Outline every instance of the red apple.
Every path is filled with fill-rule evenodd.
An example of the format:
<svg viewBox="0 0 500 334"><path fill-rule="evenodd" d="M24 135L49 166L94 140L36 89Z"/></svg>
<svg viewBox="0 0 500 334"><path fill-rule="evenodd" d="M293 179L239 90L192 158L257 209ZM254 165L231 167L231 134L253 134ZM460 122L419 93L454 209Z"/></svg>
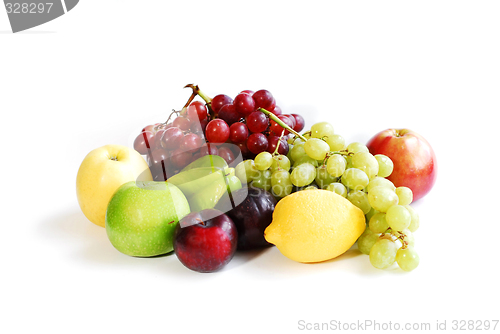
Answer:
<svg viewBox="0 0 500 334"><path fill-rule="evenodd" d="M415 201L425 196L432 188L436 180L437 172L437 163L435 154L429 143L420 135L408 129L388 129L375 135L367 144L368 149L373 155L380 154L388 156L394 162L394 169L391 175L387 177L396 187L403 186L409 187L413 192L413 200Z"/></svg>
<svg viewBox="0 0 500 334"><path fill-rule="evenodd" d="M192 270L200 272L213 272L219 270L227 264L233 257L237 248L238 233L235 225L231 219L221 211L213 209L206 209L199 212L194 212L187 215L179 221L174 233L174 241L173 245L175 253L183 265Z"/></svg>

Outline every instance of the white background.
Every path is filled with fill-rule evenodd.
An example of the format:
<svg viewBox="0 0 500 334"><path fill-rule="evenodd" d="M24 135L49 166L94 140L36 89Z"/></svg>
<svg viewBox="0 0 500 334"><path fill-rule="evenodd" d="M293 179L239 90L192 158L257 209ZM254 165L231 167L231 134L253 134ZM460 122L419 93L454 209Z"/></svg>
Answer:
<svg viewBox="0 0 500 334"><path fill-rule="evenodd" d="M177 1L83 0L68 15L23 33L11 34L6 12L0 9L0 100L2 149L0 303L0 333L37 333L45 329L53 333L174 333L199 332L300 333L299 322L364 321L411 323L446 321L450 332L453 320L499 320L499 205L498 112L500 108L500 3L496 1L242 1ZM147 259L127 257L111 247L103 228L93 225L80 213L75 194L75 179L79 165L89 151L106 144L130 144L138 129L151 122L164 121L170 110L181 108L190 93L182 86L196 82L210 97L222 92L232 96L244 89L270 89L285 113L298 112L305 116L308 127L317 121L329 121L348 141L368 141L375 133L391 127L412 129L425 137L435 149L440 167L437 182L430 195L414 204L421 217L421 228L415 234L421 264L414 272L404 273L398 269L382 271L372 268L367 257L354 249L335 260L313 265L294 263L274 248L260 252L240 254L221 272L203 275L186 269L174 256Z"/></svg>

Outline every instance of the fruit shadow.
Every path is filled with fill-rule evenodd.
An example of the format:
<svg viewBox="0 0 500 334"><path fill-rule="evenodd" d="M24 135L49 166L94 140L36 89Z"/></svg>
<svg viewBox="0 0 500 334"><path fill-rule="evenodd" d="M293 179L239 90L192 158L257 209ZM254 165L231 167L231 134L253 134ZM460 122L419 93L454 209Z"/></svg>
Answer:
<svg viewBox="0 0 500 334"><path fill-rule="evenodd" d="M37 232L43 239L57 246L63 252L75 260L100 264L108 265L120 263L120 255L112 246L107 237L105 229L92 223L79 211L74 210L60 213L54 216L44 219L38 227Z"/></svg>
<svg viewBox="0 0 500 334"><path fill-rule="evenodd" d="M45 241L53 246L71 261L75 261L92 267L101 266L106 269L141 270L145 270L189 280L199 280L200 276L206 274L194 272L184 267L173 252L163 255L145 258L128 256L121 253L113 247L108 238L105 229L92 223L78 210L74 210L60 213L42 220L36 230L37 235ZM249 253L241 256L241 263L259 255ZM221 270L232 270L228 265ZM215 278L218 275L207 275Z"/></svg>

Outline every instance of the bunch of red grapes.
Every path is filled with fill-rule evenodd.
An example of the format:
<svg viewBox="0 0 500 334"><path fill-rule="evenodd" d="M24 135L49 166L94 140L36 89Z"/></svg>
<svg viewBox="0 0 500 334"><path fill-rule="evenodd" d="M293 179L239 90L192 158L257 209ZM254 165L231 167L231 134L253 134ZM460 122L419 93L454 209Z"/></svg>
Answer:
<svg viewBox="0 0 500 334"><path fill-rule="evenodd" d="M205 155L218 155L225 159L229 166L241 154L243 159L252 159L258 154L264 151L274 153L277 148L279 154L286 155L289 149L287 141L289 133L279 124L260 111L260 107L273 113L284 123L297 132L302 131L305 125L304 118L298 114L283 114L274 97L268 90L261 90L257 91L243 90L234 99L224 94L217 95L207 103L196 101L190 103L188 107L183 109L172 122L160 123L146 126L135 140L134 147L140 154L147 155L150 167L155 180L164 180L193 161Z"/></svg>

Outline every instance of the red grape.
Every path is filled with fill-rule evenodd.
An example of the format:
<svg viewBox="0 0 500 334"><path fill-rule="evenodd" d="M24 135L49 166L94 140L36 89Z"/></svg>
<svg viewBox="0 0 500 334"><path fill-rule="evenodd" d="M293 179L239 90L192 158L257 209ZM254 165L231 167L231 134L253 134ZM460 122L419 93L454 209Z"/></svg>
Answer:
<svg viewBox="0 0 500 334"><path fill-rule="evenodd" d="M256 155L251 152L250 152L247 146L247 143L245 142L241 143L237 143L239 144L235 145L233 153L237 156L239 156L240 153L242 156L243 160L249 159L253 159L255 156Z"/></svg>
<svg viewBox="0 0 500 334"><path fill-rule="evenodd" d="M285 138L285 136L280 140L280 137L275 135L270 135L268 138L268 143L269 143L266 151L272 154L275 151L279 141L280 145L278 149L278 153L282 155L287 155L289 150L289 147L287 142Z"/></svg>
<svg viewBox="0 0 500 334"><path fill-rule="evenodd" d="M161 139L161 146L166 149L169 150L173 150L178 148L183 137L184 136L182 130L177 127L171 127L166 130Z"/></svg>
<svg viewBox="0 0 500 334"><path fill-rule="evenodd" d="M223 143L227 141L229 137L229 126L224 120L220 119L215 119L210 121L207 125L206 130L206 137L209 142L213 144L218 144Z"/></svg>
<svg viewBox="0 0 500 334"><path fill-rule="evenodd" d="M234 123L238 121L242 118L241 114L237 113L233 104L229 104L225 105L220 109L218 114L218 118L223 119L228 125L232 125Z"/></svg>
<svg viewBox="0 0 500 334"><path fill-rule="evenodd" d="M155 148L155 135L153 132L147 131L143 131L142 133L138 135L134 141L134 149L143 155L148 154L148 151Z"/></svg>
<svg viewBox="0 0 500 334"><path fill-rule="evenodd" d="M255 109L255 102L252 97L248 94L244 93L239 93L235 98L233 102L235 106L235 110L242 115L246 116L253 112Z"/></svg>
<svg viewBox="0 0 500 334"><path fill-rule="evenodd" d="M159 125L161 125L161 123L156 123L153 125L149 125L143 128L141 132L148 131L155 133L157 130Z"/></svg>
<svg viewBox="0 0 500 334"><path fill-rule="evenodd" d="M161 143L161 139L164 134L166 131L167 130L163 128L161 129L160 129L156 132L154 142L155 140L155 148L162 148Z"/></svg>
<svg viewBox="0 0 500 334"><path fill-rule="evenodd" d="M233 99L227 95L221 94L214 97L211 102L211 107L214 113L217 114L219 112L223 105L230 104L234 103L233 102Z"/></svg>
<svg viewBox="0 0 500 334"><path fill-rule="evenodd" d="M283 128L277 123L272 120L271 121L271 126L270 128L271 132L272 132L277 135L280 136L283 131L285 131L285 135L289 133L289 131ZM292 122L287 116L283 115L278 115L280 116L277 116L281 121L290 127L292 127L293 123Z"/></svg>
<svg viewBox="0 0 500 334"><path fill-rule="evenodd" d="M170 162L176 167L180 169L185 167L186 166L191 162L192 162L192 156L193 156L192 152L188 151L183 151L183 150L179 148L172 152L172 156L170 158Z"/></svg>
<svg viewBox="0 0 500 334"><path fill-rule="evenodd" d="M187 117L192 121L201 121L207 118L208 112L208 110L206 106L203 102L199 101L193 101L189 106L187 110Z"/></svg>
<svg viewBox="0 0 500 334"><path fill-rule="evenodd" d="M193 133L189 133L184 136L180 143L180 148L183 150L190 151L195 150L200 148L204 142L199 136Z"/></svg>
<svg viewBox="0 0 500 334"><path fill-rule="evenodd" d="M229 138L231 142L236 144L241 143L247 140L249 133L247 126L243 123L241 123L237 122L232 124L229 129L230 133Z"/></svg>
<svg viewBox="0 0 500 334"><path fill-rule="evenodd" d="M218 148L218 153L217 155L221 157L225 160L228 165L235 159L234 155L230 148L226 146L223 146Z"/></svg>
<svg viewBox="0 0 500 334"><path fill-rule="evenodd" d="M273 96L269 91L265 90L260 90L256 92L255 92L252 97L254 99L255 103L255 108L263 108L269 111L271 111L275 108L276 102Z"/></svg>
<svg viewBox="0 0 500 334"><path fill-rule="evenodd" d="M173 122L173 126L177 127L184 131L188 131L190 129L192 121L185 117L180 116L176 118L175 118Z"/></svg>
<svg viewBox="0 0 500 334"><path fill-rule="evenodd" d="M303 117L301 115L297 114L290 114L295 118L296 124L293 129L297 132L299 132L303 130L305 126L305 121Z"/></svg>
<svg viewBox="0 0 500 334"><path fill-rule="evenodd" d="M254 93L254 91L250 90L244 90L240 92L240 94L242 93L249 94L251 97Z"/></svg>
<svg viewBox="0 0 500 334"><path fill-rule="evenodd" d="M255 111L253 112L247 116L246 121L247 126L250 131L255 133L260 132L262 132L266 130L269 124L269 121L265 114L259 111Z"/></svg>
<svg viewBox="0 0 500 334"><path fill-rule="evenodd" d="M282 111L280 107L279 106L275 106L275 107L271 112L277 116L281 115L282 113Z"/></svg>
<svg viewBox="0 0 500 334"><path fill-rule="evenodd" d="M208 143L204 145L203 145L200 150L200 154L201 156L212 155L216 155L218 154L218 150L216 146Z"/></svg>
<svg viewBox="0 0 500 334"><path fill-rule="evenodd" d="M293 116L290 114L285 114L284 116L288 117L292 123L292 125L290 125L290 126L293 130L296 124L296 121L294 117L295 116Z"/></svg>
<svg viewBox="0 0 500 334"><path fill-rule="evenodd" d="M257 154L262 152L266 150L268 146L268 140L264 134L260 133L252 133L248 138L247 142L247 146L250 152Z"/></svg>
<svg viewBox="0 0 500 334"><path fill-rule="evenodd" d="M151 170L155 181L163 181L166 179L168 166L167 167L168 152L163 149L155 149L151 155L151 162L150 160Z"/></svg>

